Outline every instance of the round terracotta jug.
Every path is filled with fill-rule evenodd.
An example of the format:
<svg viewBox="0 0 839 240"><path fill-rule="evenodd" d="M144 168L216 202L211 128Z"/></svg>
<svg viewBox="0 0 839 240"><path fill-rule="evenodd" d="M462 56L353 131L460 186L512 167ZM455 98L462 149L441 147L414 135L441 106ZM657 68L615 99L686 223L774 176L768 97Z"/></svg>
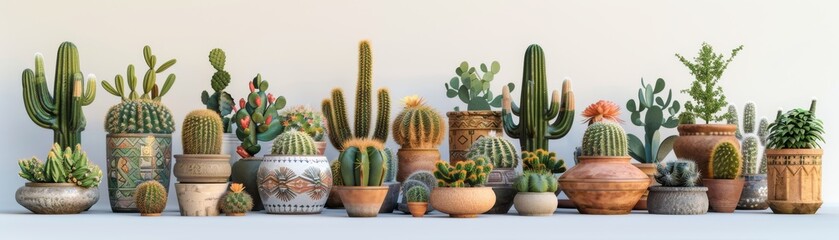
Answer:
<svg viewBox="0 0 839 240"><path fill-rule="evenodd" d="M673 147L674 152L677 157L683 159L687 159L695 161L697 165L697 169L708 169L708 163L714 147L723 141L727 141L731 143L736 147L737 151L740 151L740 142L735 136L737 126L729 124L682 124L677 127L680 136L675 141ZM701 171L703 178L712 178L709 171Z"/></svg>
<svg viewBox="0 0 839 240"><path fill-rule="evenodd" d="M578 158L580 162L563 174L559 179L560 188L564 191L577 207L579 212L585 214L602 214L606 215L629 214L634 207L647 190L650 184L650 179L645 173L630 163L631 157L627 156L612 157L604 156L582 156Z"/></svg>

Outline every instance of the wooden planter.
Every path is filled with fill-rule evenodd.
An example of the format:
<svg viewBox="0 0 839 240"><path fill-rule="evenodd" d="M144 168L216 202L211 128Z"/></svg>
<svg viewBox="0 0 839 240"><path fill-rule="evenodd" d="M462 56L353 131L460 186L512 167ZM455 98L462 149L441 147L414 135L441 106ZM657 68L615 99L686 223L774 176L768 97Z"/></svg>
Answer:
<svg viewBox="0 0 839 240"><path fill-rule="evenodd" d="M769 206L774 213L783 214L815 214L822 204L821 193L822 159L823 149L766 149L766 155L767 159L768 197Z"/></svg>

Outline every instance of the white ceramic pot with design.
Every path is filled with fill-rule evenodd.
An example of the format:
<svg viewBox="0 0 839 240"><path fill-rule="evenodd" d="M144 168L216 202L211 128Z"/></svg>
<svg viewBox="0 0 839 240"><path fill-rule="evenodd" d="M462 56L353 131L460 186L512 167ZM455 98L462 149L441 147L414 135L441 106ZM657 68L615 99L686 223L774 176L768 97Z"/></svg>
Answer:
<svg viewBox="0 0 839 240"><path fill-rule="evenodd" d="M333 184L333 179L328 160L325 156L300 156L278 155L269 155L264 157L257 173L257 182L259 194L265 209L268 213L281 214L318 214L323 209Z"/></svg>

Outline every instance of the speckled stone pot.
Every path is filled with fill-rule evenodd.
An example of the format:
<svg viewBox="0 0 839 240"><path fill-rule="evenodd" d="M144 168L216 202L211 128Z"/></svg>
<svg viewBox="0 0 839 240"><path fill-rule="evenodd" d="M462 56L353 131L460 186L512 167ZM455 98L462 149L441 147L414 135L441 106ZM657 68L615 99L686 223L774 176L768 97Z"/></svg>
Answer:
<svg viewBox="0 0 839 240"><path fill-rule="evenodd" d="M648 210L650 214L681 215L695 215L707 213L709 204L708 205L707 187L672 187L654 186L649 188L649 193L647 201Z"/></svg>
<svg viewBox="0 0 839 240"><path fill-rule="evenodd" d="M737 207L738 210L764 210L770 208L767 201L768 195L767 178L767 174L760 174L756 175L744 175L745 184L740 197Z"/></svg>
<svg viewBox="0 0 839 240"><path fill-rule="evenodd" d="M376 217L380 209L388 191L388 186L367 186L363 187L355 186L336 186L337 191L341 197L343 203L349 217Z"/></svg>
<svg viewBox="0 0 839 240"><path fill-rule="evenodd" d="M450 215L450 217L459 218L472 218L491 209L495 202L496 198L495 194L490 187L463 187L459 188L445 187L434 187L430 196L430 203L436 210Z"/></svg>
<svg viewBox="0 0 839 240"><path fill-rule="evenodd" d="M174 164L173 173L179 182L186 183L226 183L231 175L231 166L229 163L230 155L216 154L186 154L184 155L175 155L176 163Z"/></svg>
<svg viewBox="0 0 839 240"><path fill-rule="evenodd" d="M518 192L514 199L515 208L519 215L528 216L551 216L556 210L558 200L555 194L551 192L536 193L526 192Z"/></svg>
<svg viewBox="0 0 839 240"><path fill-rule="evenodd" d="M84 188L72 183L32 183L30 182L21 187L16 191L15 196L16 201L22 206L36 214L76 214L88 209L98 201L99 197L98 187Z"/></svg>
<svg viewBox="0 0 839 240"><path fill-rule="evenodd" d="M181 216L215 216L219 215L219 211L218 204L221 197L228 190L228 183L176 183L175 186Z"/></svg>

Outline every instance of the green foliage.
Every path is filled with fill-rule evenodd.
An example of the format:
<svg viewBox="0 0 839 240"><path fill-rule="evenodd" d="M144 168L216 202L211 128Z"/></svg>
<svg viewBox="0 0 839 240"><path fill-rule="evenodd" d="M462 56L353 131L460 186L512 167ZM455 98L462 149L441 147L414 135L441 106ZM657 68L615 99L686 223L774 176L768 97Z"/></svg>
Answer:
<svg viewBox="0 0 839 240"><path fill-rule="evenodd" d="M729 142L721 142L713 148L709 165L709 172L714 179L735 179L741 176L742 164L742 158L735 145Z"/></svg>
<svg viewBox="0 0 839 240"><path fill-rule="evenodd" d="M237 148L237 152L241 157L246 158L251 157L258 153L261 149L258 141L271 141L284 131L284 126L280 123L281 119L278 112L285 106L287 100L282 96L276 98L271 94L266 92L269 86L268 81L263 81L261 75L259 73L249 84L250 93L248 95L247 99L240 99L239 104L239 109L233 117L234 121L237 126L236 133L237 138L242 142Z"/></svg>
<svg viewBox="0 0 839 240"><path fill-rule="evenodd" d="M582 147L582 156L627 156L627 136L622 127L616 123L607 121L600 121L589 126L584 133Z"/></svg>
<svg viewBox="0 0 839 240"><path fill-rule="evenodd" d="M134 194L136 205L140 213L147 214L155 214L162 213L166 206L168 195L164 186L157 181L153 180L149 180L142 183L135 188Z"/></svg>
<svg viewBox="0 0 839 240"><path fill-rule="evenodd" d="M693 113L689 112L682 112L679 116L679 124L682 125L692 124L696 124L695 117L695 116Z"/></svg>
<svg viewBox="0 0 839 240"><path fill-rule="evenodd" d="M222 199L221 209L226 213L230 214L233 213L244 213L250 211L253 207L253 199L247 192L243 191L245 187L240 183L233 183L230 187L231 191L225 194Z"/></svg>
<svg viewBox="0 0 839 240"><path fill-rule="evenodd" d="M479 74L474 67L470 67L465 60L455 70L456 76L451 79L449 83L445 83L446 94L448 98L458 98L463 102L467 104L467 111L489 111L492 107L497 108L501 107L502 103L502 95L494 96L492 91L490 90L491 82L496 74L500 71L500 64L494 60L488 68L486 64L481 63L480 68L483 75ZM514 91L515 86L512 82L506 85L510 91ZM455 107L453 111L460 111L459 107Z"/></svg>
<svg viewBox="0 0 839 240"><path fill-rule="evenodd" d="M304 132L298 131L288 131L281 134L273 141L272 154L277 155L302 155L306 156L311 155L317 155L318 153L314 140L309 135Z"/></svg>
<svg viewBox="0 0 839 240"><path fill-rule="evenodd" d="M395 158L393 153L391 149L387 148L384 148L384 155L386 158L386 167L385 172L386 170L384 182L395 182L398 170L398 159Z"/></svg>
<svg viewBox="0 0 839 240"><path fill-rule="evenodd" d="M113 134L130 133L140 133L171 134L175 129L175 123L171 112L166 106L157 101L146 99L136 99L122 102L111 107L108 112L105 121L105 130L109 133Z"/></svg>
<svg viewBox="0 0 839 240"><path fill-rule="evenodd" d="M381 186L384 181L386 170L386 155L382 143L371 139L354 139L345 142L344 149L339 156L342 183L346 186Z"/></svg>
<svg viewBox="0 0 839 240"><path fill-rule="evenodd" d="M536 193L549 192L556 192L558 187L558 183L556 178L550 173L538 172L525 171L523 174L517 177L513 185L518 192L532 192Z"/></svg>
<svg viewBox="0 0 839 240"><path fill-rule="evenodd" d="M218 114L211 110L207 109L201 109L190 112L184 120L182 134L182 141L184 154L220 154L221 150L223 130L222 121Z"/></svg>
<svg viewBox="0 0 839 240"><path fill-rule="evenodd" d="M779 109L775 122L769 124L768 128L770 132L768 138L767 147L771 149L801 149L820 148L819 142L825 142L822 136L824 130L822 121L815 116L816 100L812 100L809 111L801 108L791 110L784 114Z"/></svg>
<svg viewBox="0 0 839 240"><path fill-rule="evenodd" d="M502 137L497 137L490 133L491 136L486 136L474 142L469 149L466 157L470 159L480 156L486 156L495 168L516 168L519 163L519 156L513 144Z"/></svg>
<svg viewBox="0 0 839 240"><path fill-rule="evenodd" d="M23 178L31 182L40 183L73 183L81 187L88 188L98 186L102 176L102 172L100 168L89 160L86 154L81 148L80 144L76 145L74 150L67 146L62 152L61 146L57 143L55 143L48 155L45 164L36 158L19 160L18 164L21 170L18 175Z"/></svg>
<svg viewBox="0 0 839 240"><path fill-rule="evenodd" d="M488 174L492 171L493 167L483 155L476 158L458 162L454 166L442 161L437 161L435 164L434 175L437 180L438 187L479 187L485 185L488 179Z"/></svg>
<svg viewBox="0 0 839 240"><path fill-rule="evenodd" d="M728 59L724 59L724 55L714 53L713 49L708 43L703 43L698 56L694 58L692 62L681 55L675 54L676 57L688 68L695 79L691 84L690 88L680 91L688 94L693 98L693 102L689 101L685 103L686 111L696 114L707 123L711 121L719 121L728 118L728 113L718 115L717 113L728 104L725 96L722 87L717 85L720 78L728 65L743 47L742 45L732 50L731 55Z"/></svg>
<svg viewBox="0 0 839 240"><path fill-rule="evenodd" d="M522 153L523 170L528 171L535 172L554 173L563 173L567 170L563 159L557 159L555 152L549 152L542 149L538 149L532 152L524 151Z"/></svg>
<svg viewBox="0 0 839 240"><path fill-rule="evenodd" d="M406 195L407 197L407 201L410 202L428 202L429 192L428 188L424 186L414 186L408 190Z"/></svg>
<svg viewBox="0 0 839 240"><path fill-rule="evenodd" d="M201 95L201 100L208 110L209 109L215 111L222 119L224 131L226 133L231 133L230 125L231 123L231 119L230 114L234 113L235 104L232 96L224 90L229 84L231 80L230 74L224 70L226 59L226 54L222 49L216 48L211 50L208 57L211 64L216 71L211 78L211 85L214 92L211 96L207 91L203 91Z"/></svg>
<svg viewBox="0 0 839 240"><path fill-rule="evenodd" d="M405 107L396 117L393 123L393 139L403 148L420 148L425 149L434 148L440 145L445 135L445 124L441 115L434 109L424 104L422 98L415 95L404 98Z"/></svg>
<svg viewBox="0 0 839 240"><path fill-rule="evenodd" d="M282 125L285 127L286 131L293 129L307 133L312 137L314 141L319 142L324 141L325 131L326 128L324 124L323 113L314 111L310 107L303 105L299 105L279 113L282 117Z"/></svg>
<svg viewBox="0 0 839 240"><path fill-rule="evenodd" d="M153 55L149 46L144 46L143 53L145 62L149 68L146 72L143 81L142 88L143 94L139 95L136 90L137 80L133 64L128 66L126 76L130 92L126 94L124 87L124 79L121 75L117 75L114 80L115 86L103 80L102 85L105 90L115 96L121 97L123 102L140 99L147 99L159 102L164 95L168 92L174 83L176 78L175 74L169 74L162 87L157 85L156 75L165 71L176 63L176 59L172 59L159 66L156 65L157 61L157 57Z"/></svg>
<svg viewBox="0 0 839 240"><path fill-rule="evenodd" d="M627 110L631 113L631 120L634 125L644 127L645 133L643 142L636 136L632 134L628 134L628 152L630 156L642 163L656 163L662 161L672 150L673 143L677 137L676 135L668 136L662 142L659 130L663 127L671 129L677 127L678 123L676 116L679 111L681 106L677 100L672 100L672 90L668 90L668 94L666 100L654 95L661 92L665 89L665 82L662 78L658 78L654 86L650 84L645 84L643 78L641 81L641 87L638 91L638 105L634 99L630 99L626 105ZM665 117L663 113L666 110L669 116ZM644 115L642 121L642 112Z"/></svg>
<svg viewBox="0 0 839 240"><path fill-rule="evenodd" d="M679 160L670 161L665 164L657 164L657 171L655 175L656 181L665 187L694 187L699 179L700 175L697 169L695 161L689 160L683 160L679 159Z"/></svg>

